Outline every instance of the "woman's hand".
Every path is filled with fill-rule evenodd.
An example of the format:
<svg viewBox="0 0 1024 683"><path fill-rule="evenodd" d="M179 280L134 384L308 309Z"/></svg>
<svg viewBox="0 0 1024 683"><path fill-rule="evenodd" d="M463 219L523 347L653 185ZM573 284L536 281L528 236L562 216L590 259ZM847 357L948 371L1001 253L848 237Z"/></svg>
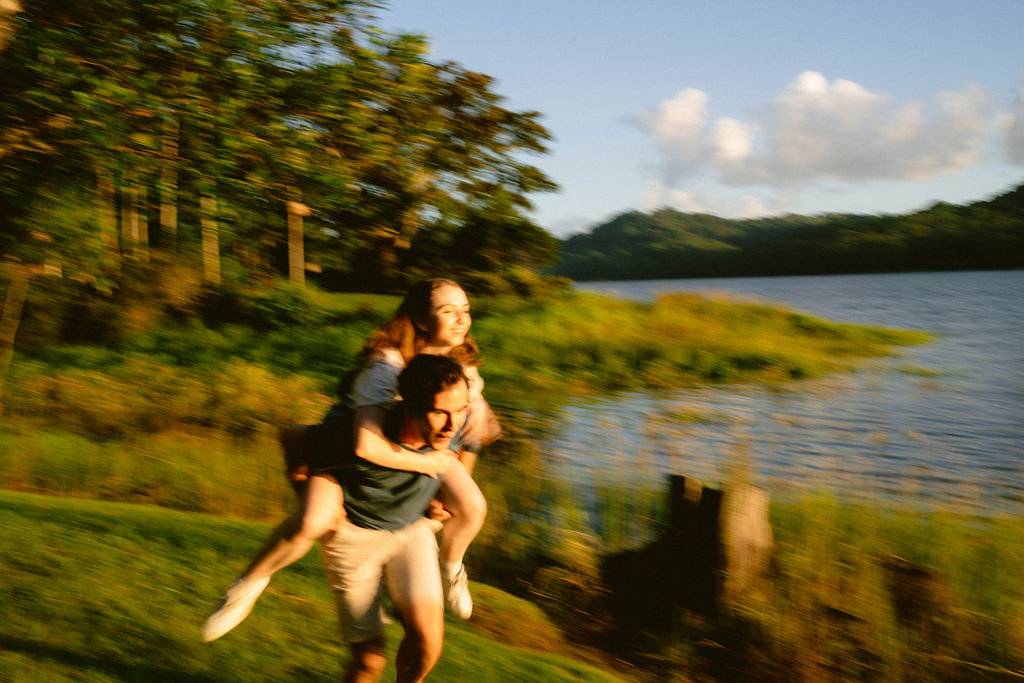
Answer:
<svg viewBox="0 0 1024 683"><path fill-rule="evenodd" d="M447 449L434 451L423 454L417 456L417 467L414 471L434 477L444 473L456 463L458 462L458 456L454 451Z"/></svg>
<svg viewBox="0 0 1024 683"><path fill-rule="evenodd" d="M464 428L464 442L474 450L489 445L500 438L502 434L500 423L490 406L482 396L478 396L471 403L469 418Z"/></svg>

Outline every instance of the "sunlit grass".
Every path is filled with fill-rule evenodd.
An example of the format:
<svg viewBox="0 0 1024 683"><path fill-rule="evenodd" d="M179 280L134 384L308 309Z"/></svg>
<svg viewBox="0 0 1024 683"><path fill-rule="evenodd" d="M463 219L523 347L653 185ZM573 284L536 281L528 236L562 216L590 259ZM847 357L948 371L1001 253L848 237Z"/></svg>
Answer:
<svg viewBox="0 0 1024 683"><path fill-rule="evenodd" d="M1024 643L1020 631L1020 615L1024 609L1024 522L1012 517L977 518L940 511L927 512L890 505L854 505L825 494L773 505L772 511L777 547L773 582L764 594L749 596L737 608L776 637L776 655L802 670L804 679L847 668L842 678L861 679L868 674L883 680L984 680L1024 668ZM894 585L893 565L903 559L928 575L902 594Z"/></svg>
<svg viewBox="0 0 1024 683"><path fill-rule="evenodd" d="M97 442L66 431L54 429L34 429L7 421L0 421L0 487L21 491L155 505L180 510L268 521L280 518L294 508L294 495L286 483L280 447L274 438L256 435L236 440L181 432L164 432L135 439Z"/></svg>
<svg viewBox="0 0 1024 683"><path fill-rule="evenodd" d="M169 511L153 507L71 500L0 491L0 574L0 667L5 681L28 683L38 681L338 681L347 655L338 637L336 613L315 552L277 577L244 624L220 640L204 645L199 636L201 624L231 578L239 571L269 528L264 525ZM570 657L573 648L550 639L543 649L527 638L515 639L520 647L492 639L475 625L450 620L446 626L446 650L434 674L435 680L500 682L509 680L612 681L618 677ZM539 632L558 633L542 614L492 588L476 594L487 625L527 617ZM388 629L390 660L402 632L396 623Z"/></svg>
<svg viewBox="0 0 1024 683"><path fill-rule="evenodd" d="M480 319L474 329L487 356L487 374L505 390L518 395L533 384L550 389L553 383L604 390L643 387L667 387L706 382L773 382L816 377L832 371L848 369L857 358L890 354L894 346L923 343L931 337L927 333L830 322L780 308L710 299L694 295L663 296L652 304L623 301L593 294L577 294L507 316Z"/></svg>

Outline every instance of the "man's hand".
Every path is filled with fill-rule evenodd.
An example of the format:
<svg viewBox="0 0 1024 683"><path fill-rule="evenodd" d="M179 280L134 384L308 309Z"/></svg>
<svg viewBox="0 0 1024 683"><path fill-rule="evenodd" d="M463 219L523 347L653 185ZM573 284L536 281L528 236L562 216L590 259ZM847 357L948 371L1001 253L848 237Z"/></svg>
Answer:
<svg viewBox="0 0 1024 683"><path fill-rule="evenodd" d="M427 515L430 519L437 521L444 522L451 518L452 514L448 509L444 507L440 500L436 499L433 499L428 506Z"/></svg>

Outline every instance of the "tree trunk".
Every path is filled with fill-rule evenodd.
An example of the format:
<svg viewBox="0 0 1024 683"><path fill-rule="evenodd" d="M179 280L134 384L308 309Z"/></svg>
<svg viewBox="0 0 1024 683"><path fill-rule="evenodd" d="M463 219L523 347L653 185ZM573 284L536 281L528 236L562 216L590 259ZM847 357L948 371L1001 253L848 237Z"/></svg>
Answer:
<svg viewBox="0 0 1024 683"><path fill-rule="evenodd" d="M178 178L176 168L178 152L178 131L177 122L169 116L164 123L164 130L162 138L163 157L160 186L160 245L166 239L169 246L176 244L177 234L178 210L177 202Z"/></svg>
<svg viewBox="0 0 1024 683"><path fill-rule="evenodd" d="M112 262L117 266L120 262L120 256L118 249L116 199L114 183L108 171L98 167L96 171L97 189L96 197L99 228L102 242Z"/></svg>
<svg viewBox="0 0 1024 683"><path fill-rule="evenodd" d="M291 282L301 287L304 287L305 273L303 217L311 214L309 207L297 201L286 202L288 233L289 277ZM296 189L293 194L297 199L300 195Z"/></svg>
<svg viewBox="0 0 1024 683"><path fill-rule="evenodd" d="M710 488L693 479L674 475L671 479L671 522L670 537L676 552L675 562L678 569L677 594L682 604L713 614L722 603L731 603L755 587L768 570L773 549L773 538L769 515L768 495L761 489L748 484L737 483L720 490Z"/></svg>
<svg viewBox="0 0 1024 683"><path fill-rule="evenodd" d="M148 201L148 195L147 188L143 185L137 183L131 192L131 200L134 204L132 214L134 223L132 229L134 240L133 251L136 258L143 261L148 261L149 255Z"/></svg>
<svg viewBox="0 0 1024 683"><path fill-rule="evenodd" d="M136 204L134 194L134 173L130 170L125 170L122 176L121 191L121 235L122 255L136 256L136 244L138 229L138 222L136 212Z"/></svg>
<svg viewBox="0 0 1024 683"><path fill-rule="evenodd" d="M27 269L23 266L12 264L9 268L11 278L6 295L3 310L0 316L0 409L2 411L4 390L14 351L14 342L29 284L29 274Z"/></svg>
<svg viewBox="0 0 1024 683"><path fill-rule="evenodd" d="M724 489L720 525L724 567L721 589L721 598L726 602L735 603L744 595L756 587L760 579L766 575L770 566L774 542L770 519L770 508L768 495L764 490L749 484L738 482Z"/></svg>
<svg viewBox="0 0 1024 683"><path fill-rule="evenodd" d="M21 11L20 3L16 0L0 0L0 50L3 49L7 41L14 33L14 15Z"/></svg>
<svg viewBox="0 0 1024 683"><path fill-rule="evenodd" d="M219 239L217 219L217 203L215 198L208 194L203 194L200 201L201 215L202 247L204 274L205 282L215 285L221 284L221 271L219 251Z"/></svg>

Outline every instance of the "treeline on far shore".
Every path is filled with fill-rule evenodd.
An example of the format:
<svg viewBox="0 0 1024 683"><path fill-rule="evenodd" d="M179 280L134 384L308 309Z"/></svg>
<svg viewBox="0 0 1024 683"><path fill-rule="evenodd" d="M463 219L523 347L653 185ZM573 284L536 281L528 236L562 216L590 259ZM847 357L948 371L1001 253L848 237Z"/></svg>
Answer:
<svg viewBox="0 0 1024 683"><path fill-rule="evenodd" d="M666 207L652 213L626 212L584 234L574 235L562 242L557 274L579 280L689 278L914 271L1024 268L1024 184L1013 190L989 200L963 205L938 203L925 210L905 215L858 215L786 216L734 221L705 214L687 214Z"/></svg>

